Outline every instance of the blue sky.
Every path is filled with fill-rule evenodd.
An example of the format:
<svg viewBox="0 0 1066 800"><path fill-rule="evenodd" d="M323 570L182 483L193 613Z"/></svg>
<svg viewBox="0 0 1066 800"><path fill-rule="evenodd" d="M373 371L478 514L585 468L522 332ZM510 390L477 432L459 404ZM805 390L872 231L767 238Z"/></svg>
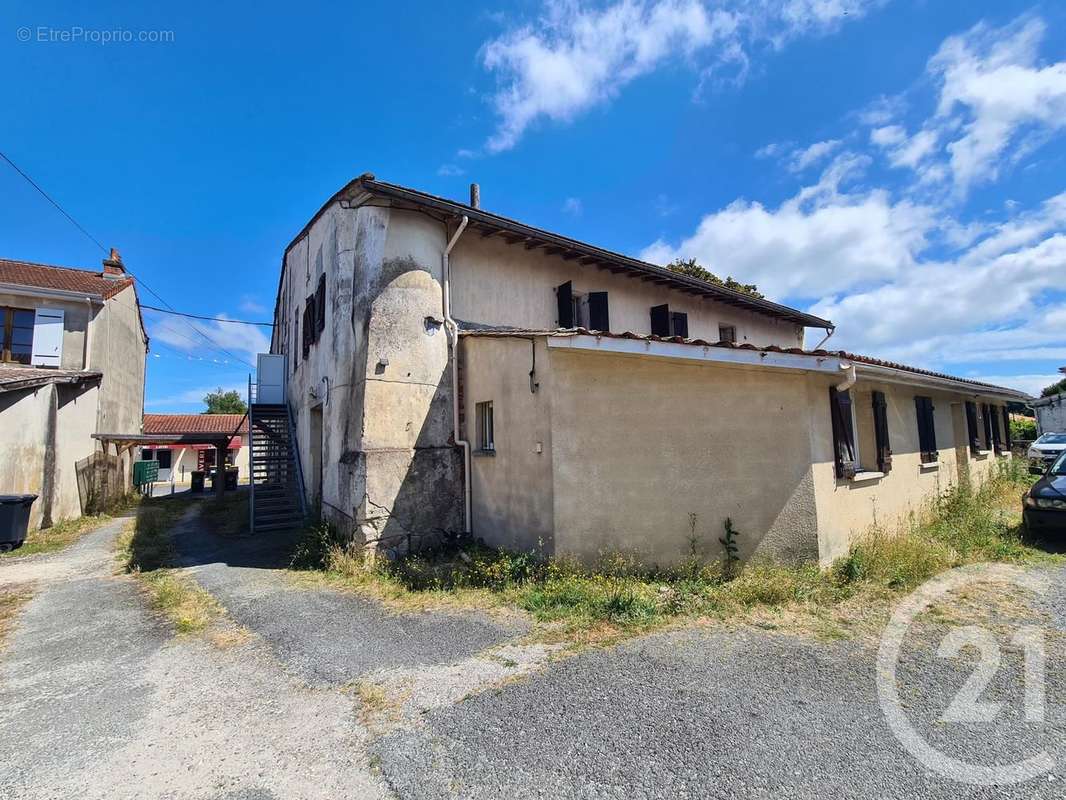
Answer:
<svg viewBox="0 0 1066 800"><path fill-rule="evenodd" d="M839 323L833 345L1035 391L1056 378L1066 353L1066 6L1051 3L824 0L526 2L510 5L302 3L297 14L282 3L95 4L8 1L0 11L0 73L7 79L0 146L105 245L119 247L129 268L177 309L240 319L270 319L282 249L327 197L360 172L458 199L477 180L485 208L655 262L693 255L713 271L756 283L774 299L810 309ZM186 324L151 312L146 410L195 411L211 386L244 387L252 354L264 346L257 329L202 323L200 328L239 360L209 348ZM0 163L0 256L97 268L102 254L11 170Z"/></svg>

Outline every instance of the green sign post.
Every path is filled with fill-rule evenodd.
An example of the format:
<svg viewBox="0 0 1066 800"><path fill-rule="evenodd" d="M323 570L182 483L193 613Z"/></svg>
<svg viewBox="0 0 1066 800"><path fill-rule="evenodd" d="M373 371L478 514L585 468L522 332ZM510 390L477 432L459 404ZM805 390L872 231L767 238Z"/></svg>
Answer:
<svg viewBox="0 0 1066 800"><path fill-rule="evenodd" d="M158 475L159 465L157 461L151 460L134 461L133 468L133 479L134 485L139 487L150 484L158 479Z"/></svg>

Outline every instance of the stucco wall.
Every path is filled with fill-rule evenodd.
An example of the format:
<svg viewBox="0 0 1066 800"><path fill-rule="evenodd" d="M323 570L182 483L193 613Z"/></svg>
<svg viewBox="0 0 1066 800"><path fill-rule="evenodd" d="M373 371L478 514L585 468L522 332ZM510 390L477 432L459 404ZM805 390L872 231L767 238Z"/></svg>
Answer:
<svg viewBox="0 0 1066 800"><path fill-rule="evenodd" d="M472 532L492 546L513 550L531 550L550 555L554 553L553 524L552 436L551 423L552 377L544 338L530 341L518 339L464 337L461 345L464 377L465 435L474 450L472 458ZM495 455L479 453L476 427L476 403L493 402ZM530 390L530 371L534 364L534 347L537 369L534 375L535 391Z"/></svg>
<svg viewBox="0 0 1066 800"><path fill-rule="evenodd" d="M591 291L607 291L611 331L651 333L650 307L668 303L671 310L688 313L689 337L719 341L719 324L736 326L738 343L792 347L802 346L803 331L798 326L631 277L602 270L538 250L527 250L521 243L510 245L501 237L485 238L473 232L460 239L452 253L454 317L469 322L490 325L551 329L558 327L558 310L555 287L570 280L575 293L584 295Z"/></svg>
<svg viewBox="0 0 1066 800"><path fill-rule="evenodd" d="M873 431L872 390L885 392L892 465L889 474L871 479L839 480L835 477L828 382L812 378L809 385L810 423L820 537L820 560L824 565L848 553L852 544L875 527L891 531L942 493L957 485L965 474L977 485L986 480L995 468L997 456L972 456L968 450L962 396L918 387L861 380L851 389L858 435L860 463L865 470L877 471ZM915 395L932 397L934 406L934 423L939 457L935 463L922 465L921 461L915 403Z"/></svg>
<svg viewBox="0 0 1066 800"><path fill-rule="evenodd" d="M279 328L274 340L275 350L289 355L289 397L297 422L297 437L308 497L314 501L317 482L315 464L321 464L320 495L325 515L363 539L404 538L407 534L461 527L461 459L451 443L451 389L446 335L441 324L441 255L445 242L443 225L420 214L367 207L348 209L334 203L311 227L307 235L288 251L278 310ZM304 360L297 320L323 273L327 281L326 327ZM321 414L321 445L317 443L317 414Z"/></svg>
<svg viewBox="0 0 1066 800"><path fill-rule="evenodd" d="M1066 432L1066 394L1059 394L1048 403L1034 407L1036 416L1039 434Z"/></svg>
<svg viewBox="0 0 1066 800"><path fill-rule="evenodd" d="M30 310L41 308L60 309L64 311L64 324L63 345L60 366L65 369L83 369L85 357L85 334L90 316L90 305L85 301L76 301L7 293L0 293L0 306L4 306ZM99 307L94 304L93 309Z"/></svg>
<svg viewBox="0 0 1066 800"><path fill-rule="evenodd" d="M594 560L602 551L621 550L638 553L647 563L672 564L689 554L690 514L695 514L699 554L708 559L720 558L724 519L730 516L738 532L741 558L765 555L791 559L812 558L817 554L817 520L811 476L809 434L802 420L807 412L804 373L682 364L662 359L551 351L552 393L552 459L554 474L554 522L556 551Z"/></svg>
<svg viewBox="0 0 1066 800"><path fill-rule="evenodd" d="M62 387L49 384L35 389L0 393L0 415L4 428L4 454L0 461L0 494L32 493L40 495L31 508L30 529L41 526L43 514L48 507L46 472L52 470L51 517L53 522L79 516L82 511L77 479L76 463L93 453L94 442L91 438L97 414L98 391L95 385ZM48 436L50 410L55 402L54 461L49 459Z"/></svg>

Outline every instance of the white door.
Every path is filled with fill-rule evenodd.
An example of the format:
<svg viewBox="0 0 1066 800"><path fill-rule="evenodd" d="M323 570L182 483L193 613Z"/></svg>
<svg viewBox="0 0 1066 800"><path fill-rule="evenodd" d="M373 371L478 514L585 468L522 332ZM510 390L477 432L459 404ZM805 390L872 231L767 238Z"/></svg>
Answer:
<svg viewBox="0 0 1066 800"><path fill-rule="evenodd" d="M256 402L267 404L281 404L285 402L285 356L280 354L261 354L257 354L257 393Z"/></svg>

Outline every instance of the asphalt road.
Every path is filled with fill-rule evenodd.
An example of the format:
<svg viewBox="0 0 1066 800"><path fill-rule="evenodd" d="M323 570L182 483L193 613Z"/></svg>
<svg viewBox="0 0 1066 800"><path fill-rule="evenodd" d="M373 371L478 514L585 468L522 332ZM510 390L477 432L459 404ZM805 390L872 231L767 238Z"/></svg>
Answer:
<svg viewBox="0 0 1066 800"><path fill-rule="evenodd" d="M115 575L112 542L120 523L95 532L63 554L0 564L0 584L35 581L37 594L23 610L0 664L0 798L106 797L185 798L646 798L675 797L770 798L1055 798L1064 796L1066 586L1064 573L1052 573L1052 591L1031 614L1046 629L1046 705L1043 723L1022 715L1024 650L1004 644L999 666L980 699L1003 704L993 723L952 723L939 719L979 662L973 649L948 658L936 655L944 631L935 620L908 637L898 669L904 710L918 734L941 753L980 766L1009 764L1044 750L1056 764L1032 780L1010 786L979 786L946 779L906 751L889 728L877 698L876 642L827 641L754 629L685 628L558 660L516 646L527 625L477 614L400 614L350 594L296 587L281 569L288 541L217 540L190 516L175 532L188 572L214 594L249 635L229 647L177 635L151 611L133 579ZM389 688L397 707L371 716L351 686L369 680Z"/></svg>

